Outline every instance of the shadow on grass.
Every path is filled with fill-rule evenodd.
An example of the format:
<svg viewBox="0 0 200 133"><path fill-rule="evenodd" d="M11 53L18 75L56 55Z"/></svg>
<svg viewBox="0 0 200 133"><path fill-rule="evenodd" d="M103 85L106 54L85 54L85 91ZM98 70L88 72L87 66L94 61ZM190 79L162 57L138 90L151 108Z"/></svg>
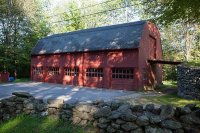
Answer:
<svg viewBox="0 0 200 133"><path fill-rule="evenodd" d="M19 116L6 122L1 123L0 126L0 133L84 133L84 129L79 126L73 125L71 123L67 122L65 122L55 117L50 116L48 117L38 118L40 117L35 116L19 115Z"/></svg>
<svg viewBox="0 0 200 133"><path fill-rule="evenodd" d="M20 79L16 79L15 78L14 83L27 82L32 81L28 78L22 78Z"/></svg>
<svg viewBox="0 0 200 133"><path fill-rule="evenodd" d="M186 105L187 104L194 104L192 103L198 104L196 105L200 107L200 101L198 100L190 100L178 97L176 94L167 94L162 96L148 97L147 99L152 102L154 103L161 104L170 104L176 106L182 107Z"/></svg>

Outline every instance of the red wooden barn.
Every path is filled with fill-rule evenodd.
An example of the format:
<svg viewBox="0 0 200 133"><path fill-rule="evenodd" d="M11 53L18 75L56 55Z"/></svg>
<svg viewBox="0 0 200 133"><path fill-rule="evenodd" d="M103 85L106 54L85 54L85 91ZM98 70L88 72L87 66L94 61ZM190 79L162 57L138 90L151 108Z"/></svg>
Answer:
<svg viewBox="0 0 200 133"><path fill-rule="evenodd" d="M148 59L154 60L157 59L162 59L162 50L160 42L160 35L158 30L155 25L147 21L138 21L136 22L95 28L65 33L57 34L40 39L37 44L33 49L31 55L31 79L34 81L56 83L68 85L74 85L112 89L137 90L148 87L152 87L157 83L162 83L162 74L161 65L157 64L151 65L148 63Z"/></svg>

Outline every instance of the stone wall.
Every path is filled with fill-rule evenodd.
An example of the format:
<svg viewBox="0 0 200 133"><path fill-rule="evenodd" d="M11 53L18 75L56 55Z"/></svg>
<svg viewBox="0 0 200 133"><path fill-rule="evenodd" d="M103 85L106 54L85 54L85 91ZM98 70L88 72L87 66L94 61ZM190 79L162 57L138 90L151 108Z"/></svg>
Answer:
<svg viewBox="0 0 200 133"><path fill-rule="evenodd" d="M177 77L178 87L178 95L185 98L190 99L199 99L200 101L200 68L196 68L188 67L184 65L179 65L177 68L177 73L178 73Z"/></svg>
<svg viewBox="0 0 200 133"><path fill-rule="evenodd" d="M91 124L98 129L97 131L101 133L139 133L199 133L200 129L200 108L193 104L187 105L182 108L177 107L173 107L170 105L163 105L159 107L155 107L154 104L142 105L131 105L117 101L104 102L100 100L89 103L64 103L63 100L52 100L50 99L45 101L43 100L36 99L29 94L20 92L15 92L12 97L6 99L0 100L0 120L5 121L21 113L24 113L28 115L35 115L35 114L43 116L50 115L55 115L64 120L73 122L75 124L79 124L85 126Z"/></svg>

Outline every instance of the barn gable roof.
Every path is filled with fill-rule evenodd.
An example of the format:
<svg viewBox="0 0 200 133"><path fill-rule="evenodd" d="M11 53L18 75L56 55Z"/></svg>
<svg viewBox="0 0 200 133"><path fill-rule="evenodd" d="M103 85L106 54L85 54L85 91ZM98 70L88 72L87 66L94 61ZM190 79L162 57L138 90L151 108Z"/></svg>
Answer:
<svg viewBox="0 0 200 133"><path fill-rule="evenodd" d="M49 54L61 53L74 52L94 51L107 50L128 49L138 48L139 47L139 43L144 29L144 25L147 21L136 21L138 22L134 22L116 25L102 27L83 30L65 33L57 34L40 39L37 44L32 50L31 55Z"/></svg>

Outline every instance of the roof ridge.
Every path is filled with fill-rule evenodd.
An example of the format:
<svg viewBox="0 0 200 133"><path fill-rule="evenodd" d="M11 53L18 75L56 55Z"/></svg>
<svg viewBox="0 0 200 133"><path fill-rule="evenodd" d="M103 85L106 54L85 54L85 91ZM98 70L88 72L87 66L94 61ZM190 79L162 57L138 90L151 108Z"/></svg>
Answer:
<svg viewBox="0 0 200 133"><path fill-rule="evenodd" d="M74 31L61 33L50 35L52 36L48 36L41 39L40 40L49 38L60 37L66 35L72 35L77 33L81 33L90 32L99 31L113 29L124 27L129 27L127 26L136 25L134 26L143 24L148 21L144 20L141 20L139 21L131 22L129 23L125 23L113 25L111 25L99 27L86 29Z"/></svg>

